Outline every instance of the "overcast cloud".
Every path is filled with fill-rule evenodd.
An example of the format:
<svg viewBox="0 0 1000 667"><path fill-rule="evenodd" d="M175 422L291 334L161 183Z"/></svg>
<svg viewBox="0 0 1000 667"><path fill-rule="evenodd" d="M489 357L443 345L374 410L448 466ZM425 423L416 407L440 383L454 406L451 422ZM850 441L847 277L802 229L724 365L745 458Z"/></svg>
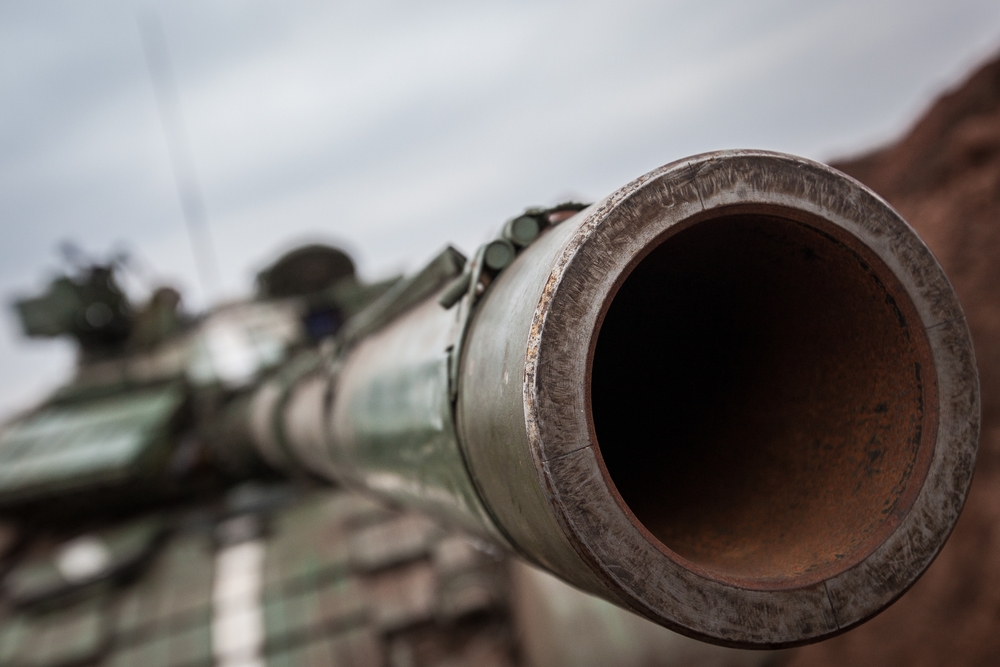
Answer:
<svg viewBox="0 0 1000 667"><path fill-rule="evenodd" d="M140 3L125 1L98 3L27 1L0 4L0 297L39 290L60 263L53 249L61 239L72 239L97 257L125 245L160 278L183 288L189 308L248 293L253 273L295 242L318 238L343 243L355 253L364 276L373 277L416 266L449 241L469 251L521 208L573 196L593 200L666 161L710 149L752 147L786 151L824 160L872 147L902 132L934 96L1000 47L1000 4L995 0L690 1L374 2L348 4L307 0ZM199 286L137 23L137 12L151 7L160 18L168 45L193 159L203 192L223 284L209 295ZM37 398L68 374L73 352L66 342L22 342L9 309L0 314L0 415Z"/></svg>

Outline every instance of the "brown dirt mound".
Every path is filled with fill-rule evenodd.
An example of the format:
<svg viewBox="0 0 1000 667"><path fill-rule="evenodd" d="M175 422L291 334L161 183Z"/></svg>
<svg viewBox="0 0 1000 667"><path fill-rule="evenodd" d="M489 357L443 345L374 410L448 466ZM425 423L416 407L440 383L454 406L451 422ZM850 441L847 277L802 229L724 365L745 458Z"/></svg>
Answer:
<svg viewBox="0 0 1000 667"><path fill-rule="evenodd" d="M948 544L924 577L897 603L871 622L832 640L792 652L789 667L821 667L837 665L919 666L1000 665L1000 343L1000 56L973 74L964 84L940 98L904 138L890 146L834 166L866 183L889 201L922 236L950 276L968 317L977 353L983 400L983 431L975 478L967 506Z"/></svg>

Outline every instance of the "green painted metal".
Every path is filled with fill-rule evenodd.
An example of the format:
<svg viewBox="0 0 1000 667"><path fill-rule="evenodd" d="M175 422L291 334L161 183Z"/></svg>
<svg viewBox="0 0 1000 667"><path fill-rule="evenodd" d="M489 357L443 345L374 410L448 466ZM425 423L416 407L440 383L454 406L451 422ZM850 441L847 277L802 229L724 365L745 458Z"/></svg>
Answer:
<svg viewBox="0 0 1000 667"><path fill-rule="evenodd" d="M77 604L64 608L41 613L22 614L12 621L5 624L0 635L0 664L11 667L45 667L56 665L84 663L97 657L105 650L110 638L107 631L107 595L99 595Z"/></svg>
<svg viewBox="0 0 1000 667"><path fill-rule="evenodd" d="M337 446L328 450L332 465L348 483L360 484L394 500L431 509L472 530L502 541L470 481L457 441L449 396L449 350L458 324L454 311L442 309L435 298L430 298L396 318L392 324L358 344L349 355L335 382L330 436Z"/></svg>
<svg viewBox="0 0 1000 667"><path fill-rule="evenodd" d="M541 226L537 217L528 215L523 215L509 221L504 227L503 236L517 246L522 247L529 245L537 238L541 231Z"/></svg>
<svg viewBox="0 0 1000 667"><path fill-rule="evenodd" d="M137 583L124 588L118 597L113 625L113 630L118 642L127 645L148 637L170 632L172 628L180 628L208 623L210 612L210 594L213 571L213 545L206 535L182 534L172 537Z"/></svg>
<svg viewBox="0 0 1000 667"><path fill-rule="evenodd" d="M57 601L88 587L102 586L110 579L127 575L154 551L164 536L166 526L161 517L154 515L82 535L63 543L58 549L37 554L28 553L4 577L3 585L6 598L15 605L21 607L35 604Z"/></svg>
<svg viewBox="0 0 1000 667"><path fill-rule="evenodd" d="M449 246L415 274L396 282L368 307L350 320L337 334L338 347L346 348L386 326L401 314L436 293L442 286L461 273L466 263L466 258L457 250Z"/></svg>
<svg viewBox="0 0 1000 667"><path fill-rule="evenodd" d="M156 459L167 447L171 422L185 399L182 389L174 383L158 387L128 391L92 399L48 405L6 426L0 434L0 504L71 490L77 490L124 481L140 472L143 465Z"/></svg>

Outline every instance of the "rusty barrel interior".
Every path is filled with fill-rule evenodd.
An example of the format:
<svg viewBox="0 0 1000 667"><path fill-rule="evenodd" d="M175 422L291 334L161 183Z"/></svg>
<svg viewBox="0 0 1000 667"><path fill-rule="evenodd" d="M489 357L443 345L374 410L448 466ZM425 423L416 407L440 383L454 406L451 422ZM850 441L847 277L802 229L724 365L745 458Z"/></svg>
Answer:
<svg viewBox="0 0 1000 667"><path fill-rule="evenodd" d="M903 289L884 265L850 238L819 221L795 220L775 214L732 213L690 225L661 242L636 265L608 304L593 351L590 406L599 449L611 483L635 519L666 553L706 576L752 588L781 589L820 580L863 559L898 525L923 481L934 444L935 380L924 331Z"/></svg>

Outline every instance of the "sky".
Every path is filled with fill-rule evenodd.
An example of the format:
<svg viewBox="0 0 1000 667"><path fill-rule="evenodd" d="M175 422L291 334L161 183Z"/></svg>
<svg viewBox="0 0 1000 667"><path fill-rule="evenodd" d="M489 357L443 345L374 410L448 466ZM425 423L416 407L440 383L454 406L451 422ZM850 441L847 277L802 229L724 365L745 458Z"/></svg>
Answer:
<svg viewBox="0 0 1000 667"><path fill-rule="evenodd" d="M340 244L354 254L363 277L375 278L417 268L449 242L469 253L522 208L574 198L591 202L661 164L699 152L728 148L766 148L824 160L856 154L899 137L932 100L1000 49L1000 3L995 0L827 0L676 0L483 2L375 0L371 2L212 0L68 2L13 0L0 4L0 362L0 416L35 402L71 374L74 348L67 340L23 340L8 302L41 289L62 265L56 246L68 239L99 260L126 249L136 265L129 286L136 299L160 282L181 288L188 311L249 294L255 272L298 243L317 240ZM201 193L219 281L199 280L139 24L143 16L161 26L189 163Z"/></svg>

